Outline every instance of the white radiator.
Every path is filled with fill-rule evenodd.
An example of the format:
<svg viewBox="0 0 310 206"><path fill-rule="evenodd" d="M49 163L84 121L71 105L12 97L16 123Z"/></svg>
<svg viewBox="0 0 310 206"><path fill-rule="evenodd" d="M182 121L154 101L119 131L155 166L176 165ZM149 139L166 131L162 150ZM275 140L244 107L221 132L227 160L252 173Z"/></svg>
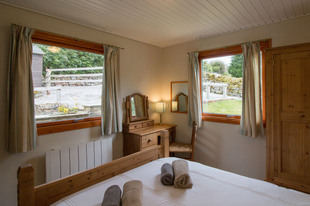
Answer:
<svg viewBox="0 0 310 206"><path fill-rule="evenodd" d="M104 139L90 142L78 145L74 145L69 147L65 147L60 149L54 149L46 152L46 183L75 173L84 171L108 162L112 160L112 138L107 138L109 139Z"/></svg>

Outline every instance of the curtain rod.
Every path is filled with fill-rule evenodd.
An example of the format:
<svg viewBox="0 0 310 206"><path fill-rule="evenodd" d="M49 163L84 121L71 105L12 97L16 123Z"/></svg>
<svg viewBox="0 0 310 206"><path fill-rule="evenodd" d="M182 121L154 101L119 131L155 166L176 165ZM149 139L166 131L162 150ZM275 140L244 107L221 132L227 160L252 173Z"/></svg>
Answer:
<svg viewBox="0 0 310 206"><path fill-rule="evenodd" d="M262 42L267 42L265 41L269 40L269 38L265 39L264 39L253 41L244 42L240 43L227 46L216 48L210 49L206 49L209 50L211 50L223 48L227 48L235 46L238 46L246 43L253 42L251 43ZM200 52L207 51L205 50L201 50L197 51L187 52L187 54L194 52Z"/></svg>
<svg viewBox="0 0 310 206"><path fill-rule="evenodd" d="M123 50L124 48L112 45L101 43L96 42L92 41L85 40L73 37L60 34L50 32L34 28L30 27L27 28L35 29L33 30L42 32L46 33L49 33L55 35L66 37L68 37L74 39L83 41L97 44L105 45L119 48ZM21 25L16 24L12 24L12 25L21 26ZM26 27L25 25L24 27Z"/></svg>

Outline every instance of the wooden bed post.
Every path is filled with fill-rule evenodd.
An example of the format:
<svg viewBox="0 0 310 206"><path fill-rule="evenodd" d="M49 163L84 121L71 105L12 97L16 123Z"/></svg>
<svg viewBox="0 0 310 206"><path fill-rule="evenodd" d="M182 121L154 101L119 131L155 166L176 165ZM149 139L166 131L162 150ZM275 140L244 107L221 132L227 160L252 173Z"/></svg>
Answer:
<svg viewBox="0 0 310 206"><path fill-rule="evenodd" d="M161 143L164 147L164 157L169 157L169 134L168 130L162 130L161 133Z"/></svg>
<svg viewBox="0 0 310 206"><path fill-rule="evenodd" d="M21 166L20 166L17 173L18 183L18 189L17 193L18 197L18 205L21 206L34 206L35 201L34 184L34 171L31 165L29 164L25 164Z"/></svg>

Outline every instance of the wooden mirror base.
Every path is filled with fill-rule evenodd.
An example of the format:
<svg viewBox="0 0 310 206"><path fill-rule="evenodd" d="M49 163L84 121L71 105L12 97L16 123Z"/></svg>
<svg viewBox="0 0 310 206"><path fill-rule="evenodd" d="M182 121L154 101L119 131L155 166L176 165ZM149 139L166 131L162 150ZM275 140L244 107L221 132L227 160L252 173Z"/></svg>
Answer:
<svg viewBox="0 0 310 206"><path fill-rule="evenodd" d="M123 123L123 131L126 132L127 132L137 129L149 127L154 125L154 120L143 120L145 121L141 121L129 123Z"/></svg>

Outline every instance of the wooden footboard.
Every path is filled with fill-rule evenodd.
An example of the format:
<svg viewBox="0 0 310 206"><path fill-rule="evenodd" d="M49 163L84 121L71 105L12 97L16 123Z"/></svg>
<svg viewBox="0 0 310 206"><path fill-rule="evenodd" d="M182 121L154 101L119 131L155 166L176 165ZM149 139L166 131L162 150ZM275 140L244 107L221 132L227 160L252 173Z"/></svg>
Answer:
<svg viewBox="0 0 310 206"><path fill-rule="evenodd" d="M23 165L18 168L18 206L47 206L71 194L107 179L142 165L159 158L169 156L169 134L167 130L163 130L161 136L161 144L145 150L120 158L108 163L83 172L79 173L45 184L34 187L34 172L31 165Z"/></svg>

